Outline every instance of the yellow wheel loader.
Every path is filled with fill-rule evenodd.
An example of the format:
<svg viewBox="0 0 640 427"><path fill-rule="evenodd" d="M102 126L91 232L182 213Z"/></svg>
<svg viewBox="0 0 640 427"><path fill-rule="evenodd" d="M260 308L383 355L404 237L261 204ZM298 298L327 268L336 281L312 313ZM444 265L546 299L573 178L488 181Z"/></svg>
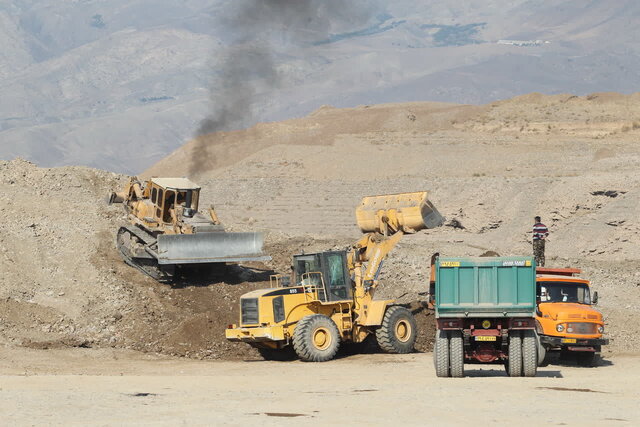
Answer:
<svg viewBox="0 0 640 427"><path fill-rule="evenodd" d="M405 234L442 225L444 219L428 200L426 191L379 196L365 197L356 211L357 223L365 235L348 250L294 255L291 276L276 275L271 277L271 288L246 293L240 300L240 325L230 325L226 330L226 339L247 343L256 348L266 360L286 360L296 355L304 361L326 361L333 358L342 342L360 343L373 334L380 347L389 353L407 353L412 351L417 335L416 321L408 309L394 304L394 300L373 300L383 260Z"/></svg>
<svg viewBox="0 0 640 427"><path fill-rule="evenodd" d="M242 233L226 233L212 206L206 216L198 211L200 187L186 178L152 178L143 184L135 178L131 179L122 192L112 192L108 198L108 204L122 203L127 214L129 225L120 228L117 235L117 247L126 263L161 282L169 282L173 280L176 266L186 264L217 263L270 260L262 251L264 238L263 233L256 232Z"/></svg>

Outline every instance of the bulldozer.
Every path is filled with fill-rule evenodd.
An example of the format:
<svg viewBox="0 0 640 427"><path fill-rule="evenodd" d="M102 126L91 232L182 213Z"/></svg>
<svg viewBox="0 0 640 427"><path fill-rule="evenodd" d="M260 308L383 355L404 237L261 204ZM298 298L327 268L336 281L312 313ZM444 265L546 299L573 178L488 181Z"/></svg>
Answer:
<svg viewBox="0 0 640 427"><path fill-rule="evenodd" d="M320 362L332 359L336 354L341 343L362 343L369 337L373 336L382 350L391 353L407 353L412 351L417 335L417 323L411 311L392 300L375 300L374 295L383 261L404 235L422 230L441 226L444 219L428 199L427 191L364 197L356 212L357 223L364 235L347 250L294 255L290 275L272 275L269 289L255 290L240 297L240 317L238 325L229 325L225 332L227 340L251 344L267 360L288 360L297 356L304 361Z"/></svg>
<svg viewBox="0 0 640 427"><path fill-rule="evenodd" d="M254 261L263 261L272 259L263 253L264 234L259 232L226 232L212 205L209 209L208 216L198 211L201 187L185 178L152 178L143 183L133 176L121 192L112 192L108 197L108 204L119 203L123 204L130 225L120 227L117 234L116 245L125 262L160 282L170 283L174 280L177 266L189 264L203 264Z"/></svg>

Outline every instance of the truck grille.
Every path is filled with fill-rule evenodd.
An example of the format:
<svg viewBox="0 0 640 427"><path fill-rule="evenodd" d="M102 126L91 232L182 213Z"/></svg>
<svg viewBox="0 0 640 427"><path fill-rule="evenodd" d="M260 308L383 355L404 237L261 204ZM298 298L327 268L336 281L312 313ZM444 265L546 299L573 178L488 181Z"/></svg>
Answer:
<svg viewBox="0 0 640 427"><path fill-rule="evenodd" d="M245 299L241 299L241 319L243 325L250 324L258 324L259 317L258 302L258 298L247 298Z"/></svg>
<svg viewBox="0 0 640 427"><path fill-rule="evenodd" d="M569 333L578 334L597 334L597 324L593 323L579 322L575 322L573 323L568 323L566 331Z"/></svg>

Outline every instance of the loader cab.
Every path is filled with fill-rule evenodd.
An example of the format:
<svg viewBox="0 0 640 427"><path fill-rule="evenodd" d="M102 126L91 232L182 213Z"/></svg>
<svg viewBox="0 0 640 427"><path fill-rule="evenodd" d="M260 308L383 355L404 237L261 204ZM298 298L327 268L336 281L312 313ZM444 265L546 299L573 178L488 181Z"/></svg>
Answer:
<svg viewBox="0 0 640 427"><path fill-rule="evenodd" d="M352 299L352 287L351 280L347 266L346 251L330 251L321 253L296 255L293 258L293 268L294 280L297 285L308 286L318 290L318 297L321 301L328 302L346 300Z"/></svg>
<svg viewBox="0 0 640 427"><path fill-rule="evenodd" d="M151 201L154 206L154 217L162 223L169 224L173 222L172 215L172 211L177 207L182 207L184 216L191 217L198 211L198 207L200 187L192 182L185 178L153 178L150 182L151 185L150 196Z"/></svg>

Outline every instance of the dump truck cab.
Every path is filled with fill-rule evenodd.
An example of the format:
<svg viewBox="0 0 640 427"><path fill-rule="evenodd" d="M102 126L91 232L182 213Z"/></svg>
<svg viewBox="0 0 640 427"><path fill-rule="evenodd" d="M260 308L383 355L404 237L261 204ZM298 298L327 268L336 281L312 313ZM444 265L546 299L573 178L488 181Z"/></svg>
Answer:
<svg viewBox="0 0 640 427"><path fill-rule="evenodd" d="M603 315L592 306L597 303L598 297L597 292L591 293L590 282L586 279L579 277L581 270L572 268L538 268L536 277L537 291L536 331L539 338L539 350L542 365L548 364L550 352L561 352L562 356L575 355L579 363L588 366L597 365L602 345L608 345L608 340L603 338L604 328Z"/></svg>

